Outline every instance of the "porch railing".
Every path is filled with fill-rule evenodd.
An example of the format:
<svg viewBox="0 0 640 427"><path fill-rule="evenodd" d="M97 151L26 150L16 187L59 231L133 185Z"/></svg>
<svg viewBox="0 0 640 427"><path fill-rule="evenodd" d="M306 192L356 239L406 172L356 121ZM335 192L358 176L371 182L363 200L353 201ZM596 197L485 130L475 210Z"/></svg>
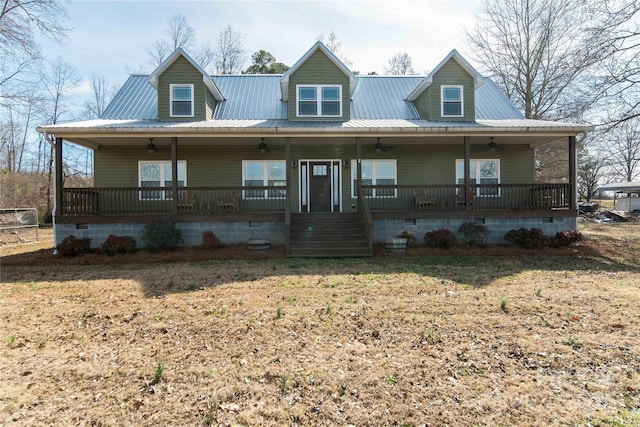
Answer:
<svg viewBox="0 0 640 427"><path fill-rule="evenodd" d="M62 188L62 207L61 212L65 215L124 215L147 214L171 214L173 207L172 188L150 187L132 187L130 188ZM286 188L279 186L253 186L249 187L178 187L178 214L223 214L246 213L277 213L285 211L286 193Z"/></svg>
<svg viewBox="0 0 640 427"><path fill-rule="evenodd" d="M363 190L368 204L372 212L388 211L420 211L424 212L435 211L465 211L467 207L465 199L465 185L363 185ZM570 205L570 184L473 184L471 190L470 209L474 211L503 210L537 210L568 209Z"/></svg>

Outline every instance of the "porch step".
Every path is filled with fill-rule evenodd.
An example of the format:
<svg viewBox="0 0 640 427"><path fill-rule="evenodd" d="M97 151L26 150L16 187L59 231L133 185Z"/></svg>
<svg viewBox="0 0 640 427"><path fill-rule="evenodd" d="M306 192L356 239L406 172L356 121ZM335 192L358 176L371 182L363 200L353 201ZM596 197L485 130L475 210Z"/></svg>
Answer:
<svg viewBox="0 0 640 427"><path fill-rule="evenodd" d="M291 215L289 257L356 257L371 256L369 248L365 227L359 213L304 213Z"/></svg>

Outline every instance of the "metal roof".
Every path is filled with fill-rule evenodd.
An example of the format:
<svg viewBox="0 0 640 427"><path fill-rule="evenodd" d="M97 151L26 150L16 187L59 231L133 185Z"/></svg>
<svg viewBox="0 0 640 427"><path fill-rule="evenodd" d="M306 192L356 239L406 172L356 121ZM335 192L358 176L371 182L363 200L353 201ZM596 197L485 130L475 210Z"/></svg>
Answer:
<svg viewBox="0 0 640 427"><path fill-rule="evenodd" d="M287 102L282 101L280 89L281 75L217 75L211 77L216 85L225 96L225 100L218 103L214 115L215 120L287 120ZM358 84L350 103L352 120L370 120L391 119L418 120L419 116L413 104L406 100L409 95L422 81L424 77L414 76L357 76ZM155 88L148 83L148 75L131 75L117 93L105 111L103 119L139 119L146 120L157 119L157 93ZM496 120L523 119L522 115L491 79L485 79L485 84L476 89L476 119L481 120L491 119Z"/></svg>

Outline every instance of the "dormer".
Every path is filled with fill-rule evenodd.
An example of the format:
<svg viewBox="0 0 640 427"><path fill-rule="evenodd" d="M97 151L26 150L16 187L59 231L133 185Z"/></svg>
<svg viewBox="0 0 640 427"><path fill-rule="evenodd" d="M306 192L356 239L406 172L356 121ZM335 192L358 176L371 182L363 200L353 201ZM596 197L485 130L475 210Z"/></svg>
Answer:
<svg viewBox="0 0 640 427"><path fill-rule="evenodd" d="M322 43L318 41L283 75L280 81L283 101L288 101L288 120L295 120L348 121L350 117L350 100L356 88L357 80L354 74Z"/></svg>
<svg viewBox="0 0 640 427"><path fill-rule="evenodd" d="M460 122L475 122L475 89L481 86L484 82L483 77L454 49L429 73L411 93L406 100L413 102L422 119L433 121Z"/></svg>
<svg viewBox="0 0 640 427"><path fill-rule="evenodd" d="M157 89L158 107L158 121L203 121L212 119L217 102L223 101L224 97L210 76L185 52L181 49L177 49L155 70L148 76L148 82Z"/></svg>

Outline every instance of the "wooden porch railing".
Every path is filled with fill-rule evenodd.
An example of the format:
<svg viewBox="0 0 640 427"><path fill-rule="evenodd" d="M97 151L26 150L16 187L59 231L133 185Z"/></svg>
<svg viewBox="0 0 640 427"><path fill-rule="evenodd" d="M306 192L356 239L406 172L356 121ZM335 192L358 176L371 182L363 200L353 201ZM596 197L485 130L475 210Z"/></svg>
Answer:
<svg viewBox="0 0 640 427"><path fill-rule="evenodd" d="M363 185L363 190L369 207L372 212L397 211L465 211L466 207L464 185ZM537 210L568 209L570 205L570 184L476 184L471 186L471 194L470 207L471 211L506 210Z"/></svg>
<svg viewBox="0 0 640 427"><path fill-rule="evenodd" d="M61 211L63 215L124 215L147 214L172 214L172 188L146 187L133 187L131 188L62 188L62 207ZM178 187L178 214L223 214L246 213L276 213L285 212L286 188L277 186L267 187Z"/></svg>

